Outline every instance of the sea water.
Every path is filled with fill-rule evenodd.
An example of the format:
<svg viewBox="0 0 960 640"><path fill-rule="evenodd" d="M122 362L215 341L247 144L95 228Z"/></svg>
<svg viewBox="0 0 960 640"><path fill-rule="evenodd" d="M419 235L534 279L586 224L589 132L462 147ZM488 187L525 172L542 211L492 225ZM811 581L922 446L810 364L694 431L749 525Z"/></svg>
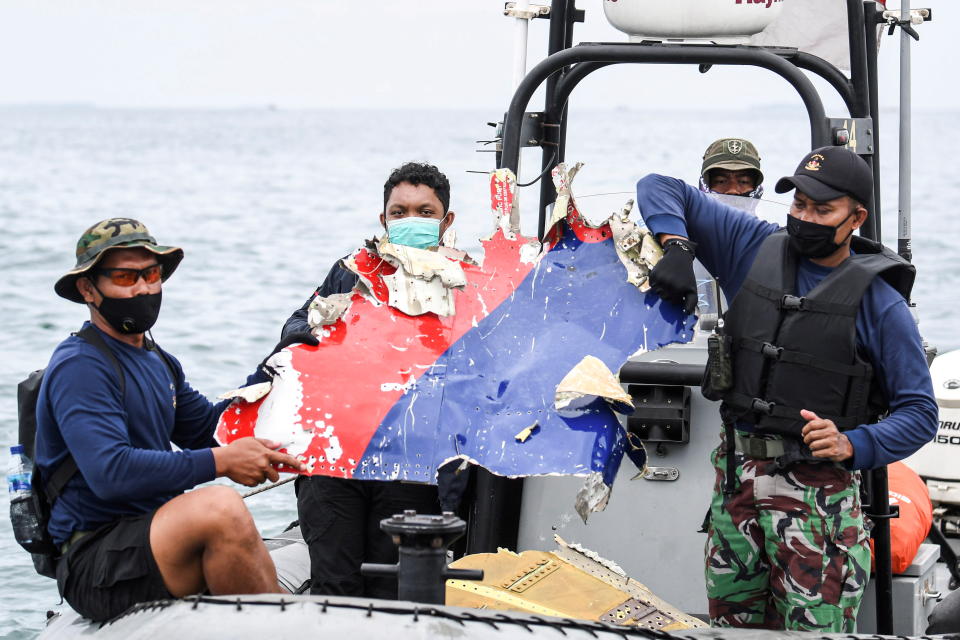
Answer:
<svg viewBox="0 0 960 640"><path fill-rule="evenodd" d="M74 264L74 245L83 229L107 217L133 217L145 222L160 243L183 246L187 258L164 287L163 307L153 337L181 360L190 383L211 398L240 384L278 340L282 323L312 292L335 261L378 232L384 181L391 169L409 160L433 161L450 177L460 247L478 255L480 238L491 231L487 178L481 173L494 167L493 146L476 143L494 137L486 122L500 118L498 110L452 111L117 110L75 107L0 109L0 452L16 442L16 382L45 365L52 349L88 316L84 307L56 297L52 283ZM653 171L696 181L704 148L717 137L742 136L755 142L762 155L768 198L790 202L772 191L777 177L790 174L810 143L806 114L798 106L739 110L647 110L571 111L567 159L586 163L573 185L574 195L617 194L626 202L638 177ZM923 336L942 351L960 348L960 338L951 303L960 281L958 265L960 178L953 159L960 142L955 113L917 112L913 122L913 250L919 273L914 297ZM29 558L13 540L4 498L0 528L0 638L31 638L42 628L46 611L62 609L54 582L34 574ZM897 247L896 113L883 113L884 137L880 139L883 176L883 239L889 246ZM264 534L276 534L297 516L292 484L251 497L247 502ZM534 234L539 185L520 190L524 232ZM524 154L521 182L536 178L540 162L538 152ZM593 199L582 197L584 212L602 217L607 211L590 211Z"/></svg>

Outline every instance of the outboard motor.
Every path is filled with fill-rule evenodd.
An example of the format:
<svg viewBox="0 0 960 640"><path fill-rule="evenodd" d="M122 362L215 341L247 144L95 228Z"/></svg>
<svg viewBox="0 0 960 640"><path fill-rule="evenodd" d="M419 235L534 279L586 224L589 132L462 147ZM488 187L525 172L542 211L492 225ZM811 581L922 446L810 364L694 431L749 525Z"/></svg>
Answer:
<svg viewBox="0 0 960 640"><path fill-rule="evenodd" d="M935 396L939 407L939 427L935 438L904 462L925 479L934 508L935 526L939 525L942 532L949 537L960 537L960 464L956 464L960 456L960 349L937 356L934 360L930 369Z"/></svg>

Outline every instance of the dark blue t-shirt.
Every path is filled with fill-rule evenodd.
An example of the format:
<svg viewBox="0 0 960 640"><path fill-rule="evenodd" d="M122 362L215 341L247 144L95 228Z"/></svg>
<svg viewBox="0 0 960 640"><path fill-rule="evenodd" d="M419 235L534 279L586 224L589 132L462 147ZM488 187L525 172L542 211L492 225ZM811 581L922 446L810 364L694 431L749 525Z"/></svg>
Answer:
<svg viewBox="0 0 960 640"><path fill-rule="evenodd" d="M866 353L889 406L890 414L879 423L860 426L845 432L855 450L851 468L866 469L882 466L910 455L935 436L938 412L920 335L904 298L881 278L875 278L862 300L856 323L858 346ZM732 300L741 287L763 241L781 227L724 204L677 179L651 174L637 183L637 204L647 226L655 234L672 234L687 237L697 243L696 256L717 280L728 300ZM797 265L796 295L804 296L833 270L801 258Z"/></svg>
<svg viewBox="0 0 960 640"><path fill-rule="evenodd" d="M77 336L70 336L55 349L45 373L38 398L36 464L45 477L71 452L80 471L72 477L53 506L48 530L57 543L63 543L74 531L89 531L119 518L148 512L195 485L215 479L213 431L226 401L215 406L186 382L179 361L167 354L175 372L175 379L156 351L135 347L99 332L125 372L125 395L121 397L118 374L110 361L93 346ZM256 373L247 383L261 381ZM171 442L183 450L173 452Z"/></svg>

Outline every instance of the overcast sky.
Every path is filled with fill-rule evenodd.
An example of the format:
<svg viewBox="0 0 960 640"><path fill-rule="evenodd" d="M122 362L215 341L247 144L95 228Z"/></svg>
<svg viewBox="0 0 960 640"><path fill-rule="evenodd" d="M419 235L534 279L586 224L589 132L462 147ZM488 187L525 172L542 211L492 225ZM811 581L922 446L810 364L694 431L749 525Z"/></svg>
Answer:
<svg viewBox="0 0 960 640"><path fill-rule="evenodd" d="M79 102L107 106L233 107L237 106L402 108L505 107L510 93L513 25L502 14L502 0L39 0L0 0L0 103L19 104ZM653 94L662 106L700 105L705 91L717 90L751 104L797 103L785 82L759 70L716 68L695 84L677 81L698 75L694 69L671 67L600 70L573 96L577 106L636 106ZM960 36L960 9L955 1L931 0L914 6L933 6L935 20L920 27L921 41L914 49L914 107L919 108L960 108L960 95L952 69L955 52L950 48ZM587 23L576 28L577 41L623 41L626 37L605 23L601 0L578 0L579 7L587 10ZM546 20L532 23L530 49L531 65L545 53ZM892 72L898 64L898 38L883 38L881 67ZM895 86L882 91L885 106L896 105Z"/></svg>

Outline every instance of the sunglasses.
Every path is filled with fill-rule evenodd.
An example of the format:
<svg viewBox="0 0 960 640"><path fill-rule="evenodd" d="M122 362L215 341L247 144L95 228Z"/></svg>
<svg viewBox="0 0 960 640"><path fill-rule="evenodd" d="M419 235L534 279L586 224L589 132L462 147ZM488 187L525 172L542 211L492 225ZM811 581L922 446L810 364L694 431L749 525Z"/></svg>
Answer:
<svg viewBox="0 0 960 640"><path fill-rule="evenodd" d="M122 268L103 268L95 270L98 274L109 278L113 285L128 287L132 286L142 277L147 284L153 284L161 280L163 272L163 267L159 263L148 266L142 269Z"/></svg>

